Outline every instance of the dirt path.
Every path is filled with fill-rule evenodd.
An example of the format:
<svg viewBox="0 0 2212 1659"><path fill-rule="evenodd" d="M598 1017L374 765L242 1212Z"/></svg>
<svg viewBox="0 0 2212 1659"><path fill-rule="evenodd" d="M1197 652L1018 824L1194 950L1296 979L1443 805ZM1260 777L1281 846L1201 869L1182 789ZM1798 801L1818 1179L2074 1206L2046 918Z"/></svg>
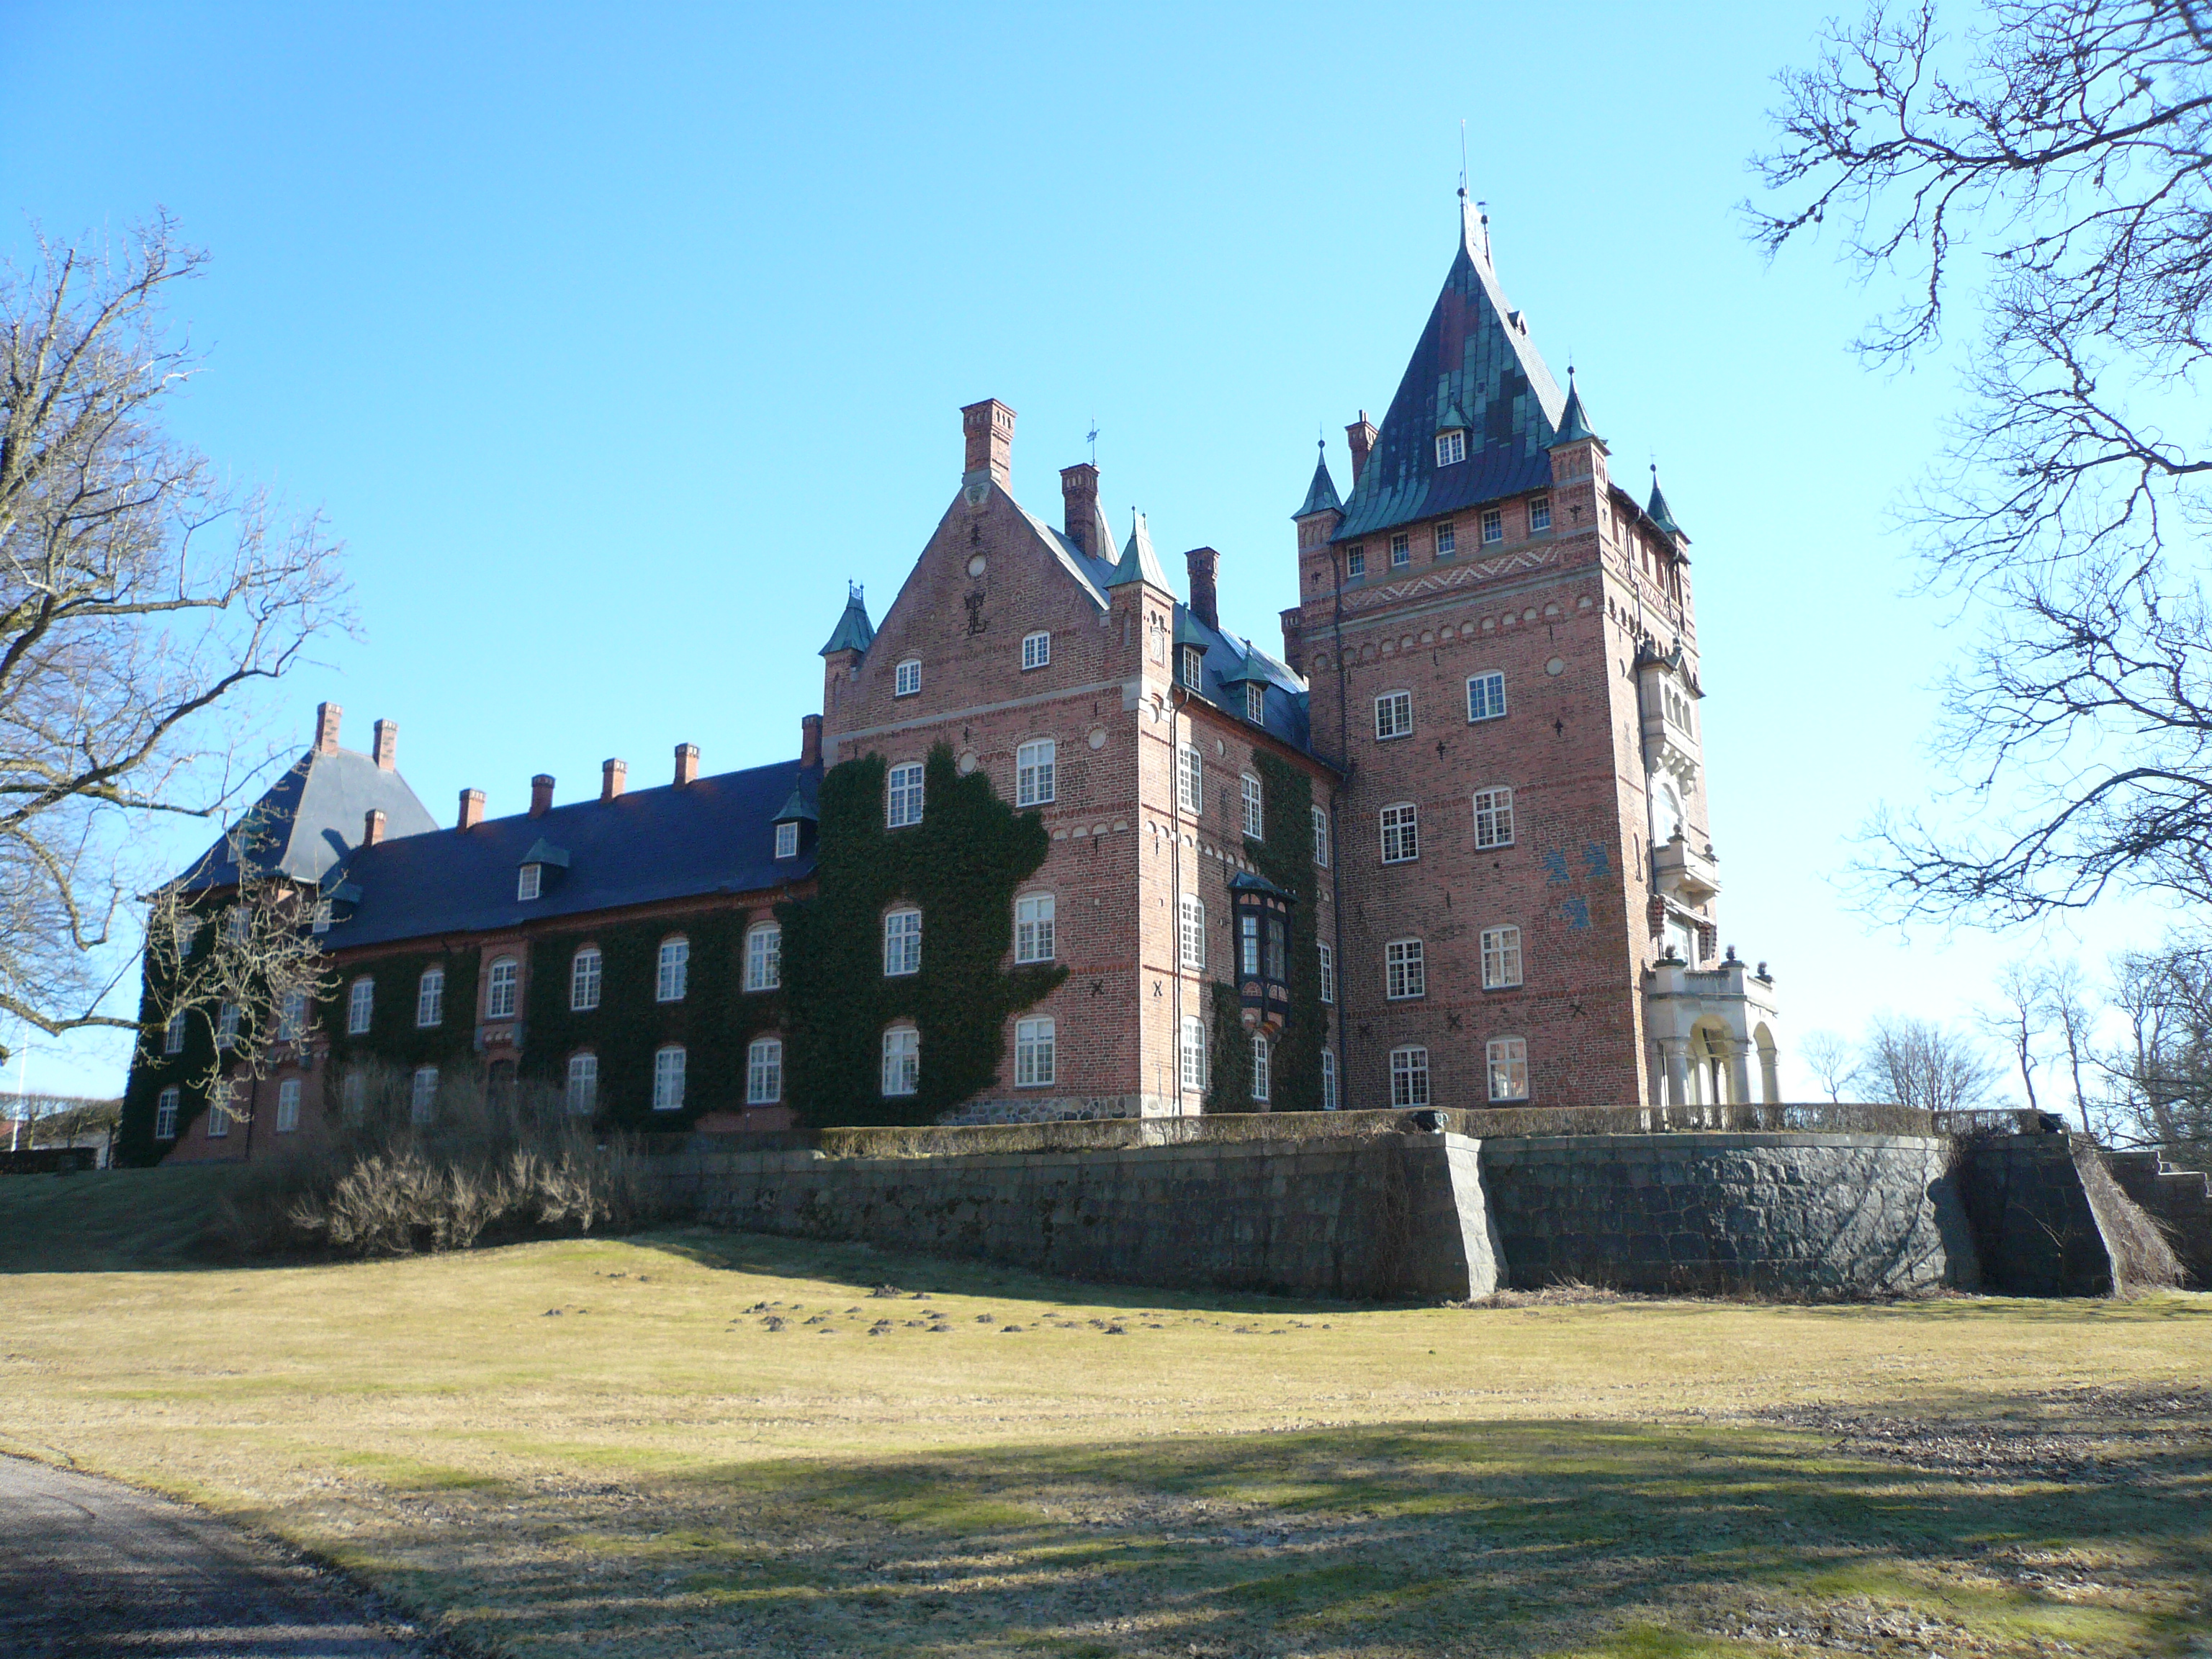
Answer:
<svg viewBox="0 0 2212 1659"><path fill-rule="evenodd" d="M94 1656L155 1654L172 1659L423 1659L429 1651L335 1576L300 1562L204 1513L102 1480L0 1454L0 1651L15 1659L93 1659Z"/></svg>

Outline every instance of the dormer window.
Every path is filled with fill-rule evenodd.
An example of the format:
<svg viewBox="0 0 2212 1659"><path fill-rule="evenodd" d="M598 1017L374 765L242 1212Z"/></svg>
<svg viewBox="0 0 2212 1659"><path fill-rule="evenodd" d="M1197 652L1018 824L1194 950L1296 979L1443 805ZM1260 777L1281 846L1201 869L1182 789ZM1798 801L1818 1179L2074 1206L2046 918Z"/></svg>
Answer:
<svg viewBox="0 0 2212 1659"><path fill-rule="evenodd" d="M1202 680L1204 652L1201 647L1195 646L1184 646L1180 653L1181 670L1179 678L1185 686L1195 690L1202 690Z"/></svg>
<svg viewBox="0 0 2212 1659"><path fill-rule="evenodd" d="M900 697L918 695L921 686L921 664L918 659L908 659L897 664L895 672L895 696Z"/></svg>
<svg viewBox="0 0 2212 1659"><path fill-rule="evenodd" d="M1532 533L1549 529L1552 524L1552 507L1549 495L1539 495L1531 500L1528 508L1528 524Z"/></svg>
<svg viewBox="0 0 2212 1659"><path fill-rule="evenodd" d="M520 902L538 900L541 895L543 865L532 862L522 865L519 870L517 897Z"/></svg>
<svg viewBox="0 0 2212 1659"><path fill-rule="evenodd" d="M795 821L787 821L775 824L775 856L777 860L786 860L796 857L799 850L799 823Z"/></svg>
<svg viewBox="0 0 2212 1659"><path fill-rule="evenodd" d="M1454 465L1465 461L1467 451L1466 444L1467 435L1465 429L1455 428L1437 433L1436 439L1437 465L1441 466Z"/></svg>
<svg viewBox="0 0 2212 1659"><path fill-rule="evenodd" d="M1258 682L1248 682L1245 686L1247 719L1256 724L1265 724L1265 685Z"/></svg>

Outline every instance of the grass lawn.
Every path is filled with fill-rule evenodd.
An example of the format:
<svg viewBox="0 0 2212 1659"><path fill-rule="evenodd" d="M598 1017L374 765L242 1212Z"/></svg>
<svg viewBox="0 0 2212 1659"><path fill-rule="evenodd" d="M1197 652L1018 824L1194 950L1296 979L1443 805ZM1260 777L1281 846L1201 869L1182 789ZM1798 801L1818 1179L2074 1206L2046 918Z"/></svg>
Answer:
<svg viewBox="0 0 2212 1659"><path fill-rule="evenodd" d="M185 1253L191 1216L222 1177L185 1170L0 1181L0 1443L186 1496L342 1561L459 1635L508 1654L1322 1655L2212 1654L2212 1296L2164 1295L2127 1304L1970 1300L1834 1308L1650 1300L1385 1310L1080 1285L983 1267L691 1230L338 1267L210 1269Z"/></svg>

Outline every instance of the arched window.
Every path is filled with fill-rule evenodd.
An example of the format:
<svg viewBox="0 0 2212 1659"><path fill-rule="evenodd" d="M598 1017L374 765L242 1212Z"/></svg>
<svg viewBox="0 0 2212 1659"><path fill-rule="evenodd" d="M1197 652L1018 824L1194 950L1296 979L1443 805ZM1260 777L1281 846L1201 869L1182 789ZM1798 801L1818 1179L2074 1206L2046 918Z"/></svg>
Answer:
<svg viewBox="0 0 2212 1659"><path fill-rule="evenodd" d="M1270 1097L1271 1081L1269 1046L1265 1036L1255 1033L1252 1039L1252 1081L1251 1097L1255 1103L1267 1103Z"/></svg>
<svg viewBox="0 0 2212 1659"><path fill-rule="evenodd" d="M353 981L349 989L348 1002L348 1031L349 1035L363 1035L369 1031L373 1017L375 986L374 977L363 976Z"/></svg>
<svg viewBox="0 0 2212 1659"><path fill-rule="evenodd" d="M664 1003L683 1001L687 995L689 947L688 939L680 934L665 939L659 947L656 982L656 1000Z"/></svg>
<svg viewBox="0 0 2212 1659"><path fill-rule="evenodd" d="M1180 925L1182 963L1184 968L1203 970L1206 963L1205 905L1195 896L1187 894L1182 896Z"/></svg>
<svg viewBox="0 0 2212 1659"><path fill-rule="evenodd" d="M783 1045L780 1037L757 1038L748 1046L747 1064L746 1103L751 1105L772 1104L781 1102L783 1066Z"/></svg>
<svg viewBox="0 0 2212 1659"><path fill-rule="evenodd" d="M886 1030L882 1037L882 1093L886 1096L912 1096L919 1091L919 1031L912 1026L897 1026Z"/></svg>
<svg viewBox="0 0 2212 1659"><path fill-rule="evenodd" d="M416 1023L418 1029L434 1027L441 1024L445 974L442 967L433 967L424 970L419 980Z"/></svg>
<svg viewBox="0 0 2212 1659"><path fill-rule="evenodd" d="M883 948L884 972L886 976L903 976L918 973L921 962L922 917L920 910L909 908L890 911L884 919Z"/></svg>
<svg viewBox="0 0 2212 1659"><path fill-rule="evenodd" d="M601 999L603 958L601 951L596 945L586 945L577 950L572 958L570 994L571 1011L582 1012L598 1009Z"/></svg>
<svg viewBox="0 0 2212 1659"><path fill-rule="evenodd" d="M1526 1040L1514 1036L1491 1040L1486 1047L1489 1082L1489 1098L1494 1102L1524 1101L1528 1097Z"/></svg>
<svg viewBox="0 0 2212 1659"><path fill-rule="evenodd" d="M781 987L781 927L774 921L758 924L749 930L746 936L744 989L749 993L771 991Z"/></svg>
<svg viewBox="0 0 2212 1659"><path fill-rule="evenodd" d="M576 1116L592 1116L596 1111L599 1071L598 1055L592 1051L580 1051L570 1056L568 1062L563 1104L567 1112Z"/></svg>
<svg viewBox="0 0 2212 1659"><path fill-rule="evenodd" d="M1016 906L1015 961L1024 963L1052 962L1056 955L1056 897L1050 894L1033 894L1018 897Z"/></svg>
<svg viewBox="0 0 2212 1659"><path fill-rule="evenodd" d="M1430 1101L1430 1074L1428 1049L1419 1045L1394 1048L1390 1054L1392 1104L1395 1109L1426 1108Z"/></svg>
<svg viewBox="0 0 2212 1659"><path fill-rule="evenodd" d="M1053 1085L1056 1079L1056 1023L1052 1018L1022 1019L1016 1024L1016 1085L1022 1088Z"/></svg>
<svg viewBox="0 0 2212 1659"><path fill-rule="evenodd" d="M174 1085L162 1089L157 1097L154 1132L156 1139L174 1139L178 1136L181 1099L180 1089Z"/></svg>
<svg viewBox="0 0 2212 1659"><path fill-rule="evenodd" d="M295 1078L282 1080L278 1086L275 1129L277 1133L289 1133L296 1132L299 1127L301 1087L300 1080Z"/></svg>
<svg viewBox="0 0 2212 1659"><path fill-rule="evenodd" d="M434 1121L440 1080L439 1068L434 1066L422 1066L413 1073L410 1093L410 1121L416 1125L426 1125Z"/></svg>
<svg viewBox="0 0 2212 1659"><path fill-rule="evenodd" d="M500 957L490 964L487 981L485 1016L488 1019L513 1018L516 1013L520 963L513 957Z"/></svg>
<svg viewBox="0 0 2212 1659"><path fill-rule="evenodd" d="M684 1103L687 1052L682 1045L667 1045L657 1050L654 1058L653 1109L657 1111L679 1110Z"/></svg>

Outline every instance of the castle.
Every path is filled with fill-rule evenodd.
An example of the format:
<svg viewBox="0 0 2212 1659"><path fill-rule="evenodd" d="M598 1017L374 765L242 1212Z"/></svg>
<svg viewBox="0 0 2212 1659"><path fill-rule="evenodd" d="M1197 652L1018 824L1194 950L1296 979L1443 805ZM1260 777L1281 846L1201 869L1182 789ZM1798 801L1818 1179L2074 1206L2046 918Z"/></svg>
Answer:
<svg viewBox="0 0 2212 1659"><path fill-rule="evenodd" d="M246 1158L363 1114L369 1073L401 1079L408 1111L428 1121L458 1078L544 1086L579 1115L633 1128L774 1129L800 1124L1181 1115L1212 1111L1776 1101L1772 982L1719 948L1688 541L1656 483L1643 502L1610 477L1608 451L1572 382L1562 392L1498 285L1482 218L1466 207L1449 270L1382 423L1349 426L1349 493L1340 495L1324 454L1293 517L1299 604L1281 614L1279 654L1224 626L1216 550L1189 550L1179 599L1140 516L1118 538L1101 514L1097 467L1065 467L1056 526L1012 495L1013 410L993 399L964 409L959 489L879 624L854 589L824 647L821 712L803 717L796 759L712 776L682 744L667 784L629 789L625 762L606 761L597 798L561 804L541 774L527 814L488 820L474 789L440 829L401 778L389 722L364 755L341 747L338 711L325 704L313 747L255 807L256 846L227 836L179 878L200 912L220 913L240 887L240 858L298 890L330 958L331 994L313 1010L224 1011L221 1021L165 1021L150 978L121 1139L131 1159ZM229 1110L211 1112L198 1090L228 1021L277 1020L274 1068L228 1086Z"/></svg>

